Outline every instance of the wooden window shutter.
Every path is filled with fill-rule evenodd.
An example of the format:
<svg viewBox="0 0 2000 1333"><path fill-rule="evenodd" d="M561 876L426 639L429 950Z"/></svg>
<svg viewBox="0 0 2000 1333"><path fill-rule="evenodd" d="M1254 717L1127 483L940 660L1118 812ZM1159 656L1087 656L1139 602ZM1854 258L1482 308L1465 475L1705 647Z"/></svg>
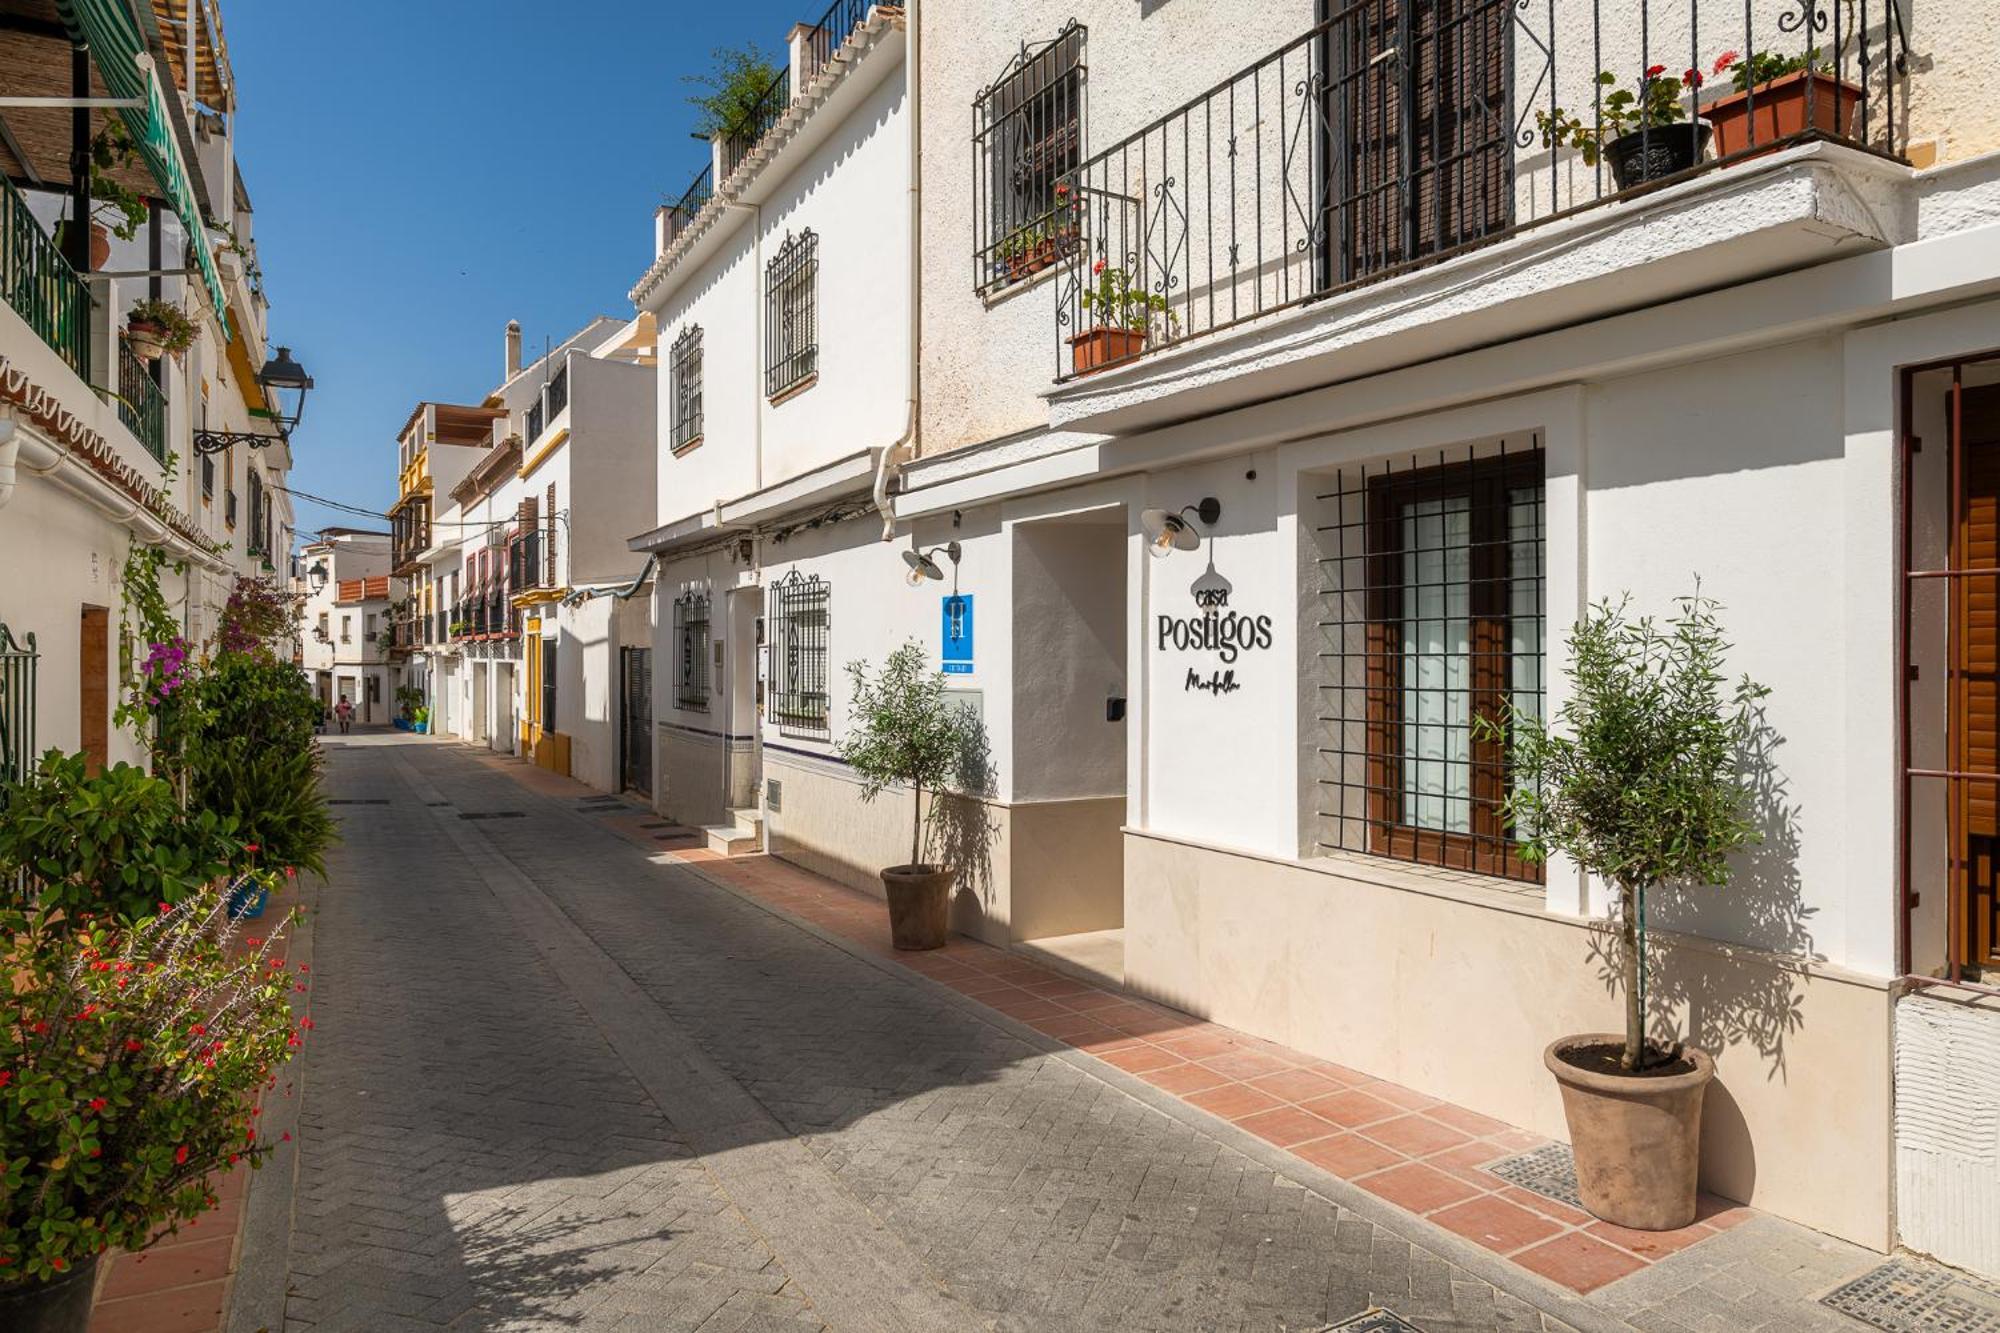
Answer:
<svg viewBox="0 0 2000 1333"><path fill-rule="evenodd" d="M558 583L557 542L557 492L555 482L550 482L547 489L546 575L548 584L554 586Z"/></svg>

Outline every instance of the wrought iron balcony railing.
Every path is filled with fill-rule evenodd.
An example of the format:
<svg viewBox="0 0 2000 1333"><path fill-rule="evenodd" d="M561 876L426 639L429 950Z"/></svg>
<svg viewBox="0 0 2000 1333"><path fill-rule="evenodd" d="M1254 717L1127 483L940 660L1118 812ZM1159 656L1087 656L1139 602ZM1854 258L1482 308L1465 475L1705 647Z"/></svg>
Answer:
<svg viewBox="0 0 2000 1333"><path fill-rule="evenodd" d="M87 382L91 379L90 320L92 301L87 287L39 224L13 182L0 178L0 295L49 347L56 351L78 376Z"/></svg>
<svg viewBox="0 0 2000 1333"><path fill-rule="evenodd" d="M762 95L728 130L725 136L722 153L723 175L726 180L752 151L788 108L792 93L790 68L781 68L766 87Z"/></svg>
<svg viewBox="0 0 2000 1333"><path fill-rule="evenodd" d="M1901 0L1345 0L1328 21L1085 161L1054 187L1063 211L1052 232L1063 237L1056 307L1057 379L1068 379L1488 244L1527 227L1811 139L1831 140L1895 158L1906 149L1909 66Z"/></svg>
<svg viewBox="0 0 2000 1333"><path fill-rule="evenodd" d="M155 459L164 462L166 454L166 419L165 400L148 364L133 351L128 339L121 334L118 339L118 376L117 407L119 419Z"/></svg>
<svg viewBox="0 0 2000 1333"><path fill-rule="evenodd" d="M548 421L553 422L567 408L569 396L568 375L568 366L566 362L550 380L545 389L546 415Z"/></svg>

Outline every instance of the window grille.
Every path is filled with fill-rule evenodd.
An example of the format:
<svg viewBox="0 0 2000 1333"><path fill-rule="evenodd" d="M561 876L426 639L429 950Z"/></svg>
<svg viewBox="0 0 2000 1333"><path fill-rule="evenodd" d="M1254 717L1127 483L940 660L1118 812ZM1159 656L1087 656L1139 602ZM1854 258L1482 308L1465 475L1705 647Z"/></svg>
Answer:
<svg viewBox="0 0 2000 1333"><path fill-rule="evenodd" d="M829 734L827 679L830 586L817 576L803 577L796 570L771 584L767 596L771 712L783 735L823 738Z"/></svg>
<svg viewBox="0 0 2000 1333"><path fill-rule="evenodd" d="M1024 44L997 80L984 89L974 103L974 266L976 290L983 295L1031 277L1075 249L1082 219L1072 177L1081 160L1086 69L1084 58L1086 28L1072 20L1054 39L1033 48Z"/></svg>
<svg viewBox="0 0 2000 1333"><path fill-rule="evenodd" d="M548 383L546 390L546 416L548 421L553 422L568 406L568 365L566 361Z"/></svg>
<svg viewBox="0 0 2000 1333"><path fill-rule="evenodd" d="M529 445L533 444L542 433L544 421L544 408L542 399L538 397L527 410L524 434Z"/></svg>
<svg viewBox="0 0 2000 1333"><path fill-rule="evenodd" d="M24 642L17 640L8 626L0 622L0 785L21 782L30 775L37 760L35 728L37 701L38 649L35 633L28 633Z"/></svg>
<svg viewBox="0 0 2000 1333"><path fill-rule="evenodd" d="M1543 458L1537 439L1532 445L1504 441L1405 462L1342 468L1321 495L1315 529L1321 574L1319 846L1539 883L1543 868L1525 860L1501 809L1512 783L1502 742L1480 734L1475 719L1499 719L1506 704L1540 717L1545 703L1545 544Z"/></svg>
<svg viewBox="0 0 2000 1333"><path fill-rule="evenodd" d="M214 460L211 455L203 454L200 459L201 492L204 499L212 498L214 492L215 472Z"/></svg>
<svg viewBox="0 0 2000 1333"><path fill-rule="evenodd" d="M709 660L709 598L704 594L689 592L676 599L674 605L674 629L676 648L674 675L676 705L682 708L706 711L709 705L710 689Z"/></svg>
<svg viewBox="0 0 2000 1333"><path fill-rule="evenodd" d="M689 325L672 344L670 363L672 382L671 448L677 452L699 442L703 433L703 350L702 331L700 325Z"/></svg>
<svg viewBox="0 0 2000 1333"><path fill-rule="evenodd" d="M817 309L817 234L810 229L790 235L767 265L766 306L766 340L767 396L774 397L810 378L817 370L818 334Z"/></svg>

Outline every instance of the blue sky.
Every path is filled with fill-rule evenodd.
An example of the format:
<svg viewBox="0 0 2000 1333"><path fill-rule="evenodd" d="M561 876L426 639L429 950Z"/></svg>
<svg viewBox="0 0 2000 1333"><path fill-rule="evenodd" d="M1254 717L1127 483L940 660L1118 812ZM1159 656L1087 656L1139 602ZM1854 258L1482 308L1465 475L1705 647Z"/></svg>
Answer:
<svg viewBox="0 0 2000 1333"><path fill-rule="evenodd" d="M705 147L688 137L694 116L681 75L706 68L715 46L753 41L775 58L793 21L816 18L825 0L732 0L729 4L619 0L555 4L534 0L359 0L328 6L250 0L224 8L231 58L239 86L238 155L255 212L258 249L272 305L272 341L290 345L317 382L295 441L294 488L383 510L395 497L394 433L420 398L478 401L500 377L505 321L518 317L530 350L559 339L597 313L630 316L625 294L651 257L652 212L664 196L678 196L705 161ZM361 521L298 501L299 530Z"/></svg>

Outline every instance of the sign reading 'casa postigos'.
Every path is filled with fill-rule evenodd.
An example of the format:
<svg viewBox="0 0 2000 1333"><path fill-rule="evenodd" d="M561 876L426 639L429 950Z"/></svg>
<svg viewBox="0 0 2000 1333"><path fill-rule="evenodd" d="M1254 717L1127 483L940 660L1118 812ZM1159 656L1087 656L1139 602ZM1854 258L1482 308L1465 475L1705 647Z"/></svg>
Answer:
<svg viewBox="0 0 2000 1333"><path fill-rule="evenodd" d="M1199 614L1192 616L1159 615L1157 619L1157 649L1213 653L1221 665L1205 672L1196 666L1187 668L1182 688L1217 695L1232 693L1241 688L1233 666L1243 653L1271 648L1274 628L1270 615L1252 616L1227 609L1232 585L1211 565L1191 588Z"/></svg>

